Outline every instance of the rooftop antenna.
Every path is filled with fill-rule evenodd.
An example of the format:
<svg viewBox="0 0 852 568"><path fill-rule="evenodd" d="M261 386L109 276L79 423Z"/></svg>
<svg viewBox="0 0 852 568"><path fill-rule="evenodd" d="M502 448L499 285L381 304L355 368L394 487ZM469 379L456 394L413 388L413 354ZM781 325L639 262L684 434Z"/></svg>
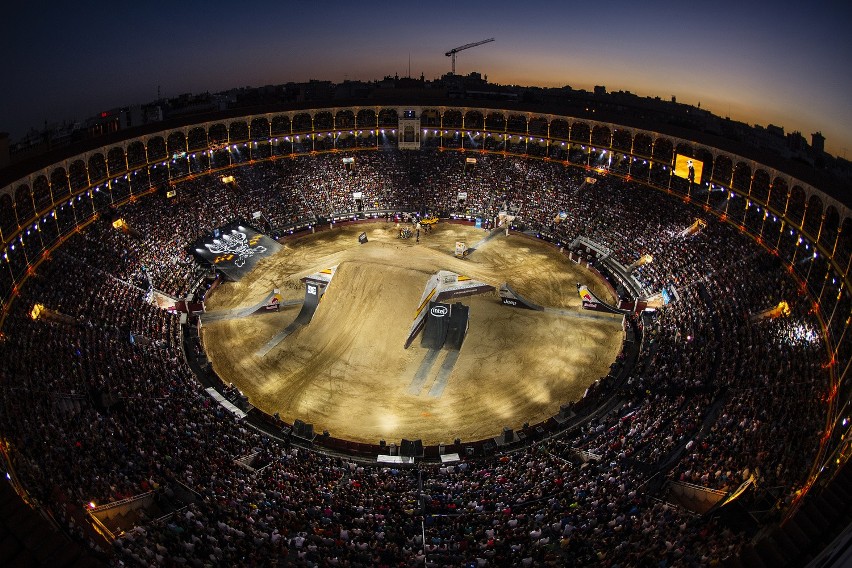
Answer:
<svg viewBox="0 0 852 568"><path fill-rule="evenodd" d="M411 58L410 53L409 51L408 58L408 73L407 77L410 78L411 76L410 71L411 73Z"/></svg>

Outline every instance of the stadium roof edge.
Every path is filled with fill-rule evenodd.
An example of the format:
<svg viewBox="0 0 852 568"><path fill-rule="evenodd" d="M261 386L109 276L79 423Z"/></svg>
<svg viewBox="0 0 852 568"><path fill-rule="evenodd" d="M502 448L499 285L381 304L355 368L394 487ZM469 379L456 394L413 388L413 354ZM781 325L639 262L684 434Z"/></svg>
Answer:
<svg viewBox="0 0 852 568"><path fill-rule="evenodd" d="M484 99L460 98L444 98L401 96L397 98L385 96L379 98L357 99L332 99L235 108L220 111L191 114L122 130L102 136L75 142L8 166L0 171L0 187L4 187L28 175L74 156L141 136L202 123L236 119L244 116L329 108L410 106L429 107L486 108L542 115L563 116L581 120L588 120L654 132L691 141L697 144L742 157L791 176L818 189L848 206L852 206L851 188L835 177L809 166L725 137L674 125L636 117L598 108L592 112L585 109L585 102L581 104L534 103Z"/></svg>

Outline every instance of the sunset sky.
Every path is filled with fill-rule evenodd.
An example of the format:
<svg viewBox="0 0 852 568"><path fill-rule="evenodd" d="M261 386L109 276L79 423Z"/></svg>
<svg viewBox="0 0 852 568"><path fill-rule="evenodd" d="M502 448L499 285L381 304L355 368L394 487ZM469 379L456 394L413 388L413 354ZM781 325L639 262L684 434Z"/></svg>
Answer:
<svg viewBox="0 0 852 568"><path fill-rule="evenodd" d="M727 2L533 2L492 0L488 2L310 2L299 0L249 3L213 1L201 2L31 2L5 7L0 27L5 86L0 90L0 131L8 131L16 141L33 125L85 118L105 109L155 100L159 85L164 96L306 80L379 79L386 75L407 75L410 53L412 75L434 79L451 70L446 50L492 36L495 42L458 53L457 73L478 71L497 83L586 88L604 84L609 91L628 90L643 96L677 97L678 102L697 104L717 114L752 123L782 125L786 132L801 131L809 141L811 132L822 131L829 152L852 160L852 9L848 2L779 2L769 3Z"/></svg>

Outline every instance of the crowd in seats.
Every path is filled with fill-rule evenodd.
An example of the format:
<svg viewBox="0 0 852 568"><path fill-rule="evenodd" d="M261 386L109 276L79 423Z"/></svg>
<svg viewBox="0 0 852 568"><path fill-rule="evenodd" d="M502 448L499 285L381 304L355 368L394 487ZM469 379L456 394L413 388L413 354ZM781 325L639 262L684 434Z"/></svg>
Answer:
<svg viewBox="0 0 852 568"><path fill-rule="evenodd" d="M515 157L478 156L476 165L466 164L464 154L452 152L358 152L354 168L346 169L339 155L311 156L243 166L233 171L234 185L208 175L180 182L174 201L154 194L118 208L129 230L118 230L104 217L74 236L39 267L10 308L0 346L4 392L3 436L12 446L15 470L31 495L62 521L62 503L101 504L181 483L199 495L196 503L161 520L130 530L114 542L114 565L490 566L641 565L711 565L732 553L750 536L662 501L647 488L654 476L728 491L751 477L759 488L776 488L788 502L801 487L816 456L829 389L824 342L810 303L775 256L761 250L734 228L709 218L700 232L684 233L698 214L675 199L634 184L606 178L588 184L583 170ZM466 192L465 212L491 218L507 207L519 213L515 220L569 243L580 235L600 243L626 268L647 254L654 260L632 270L648 291L670 290L675 301L639 319L644 334L639 361L615 390L588 396L612 397L610 409L555 437L491 457L403 468L359 464L268 437L236 420L204 394L183 357L179 318L150 304L149 286L178 296L188 293L199 271L185 248L213 228L260 210L271 229L353 208L355 191L362 191L367 208L450 212L459 209L458 192ZM783 299L790 304L789 317L760 317ZM260 456L252 470L234 461L251 454ZM36 303L46 308L37 320L30 315ZM70 531L84 541L78 526Z"/></svg>

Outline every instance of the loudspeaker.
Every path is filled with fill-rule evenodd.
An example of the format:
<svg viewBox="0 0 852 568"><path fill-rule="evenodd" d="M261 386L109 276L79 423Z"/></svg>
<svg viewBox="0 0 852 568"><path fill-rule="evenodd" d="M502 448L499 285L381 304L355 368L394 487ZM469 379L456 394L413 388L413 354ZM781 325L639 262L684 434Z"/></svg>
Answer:
<svg viewBox="0 0 852 568"><path fill-rule="evenodd" d="M513 439L513 431L512 429L508 427L504 427L503 430L503 443L506 444L512 443Z"/></svg>
<svg viewBox="0 0 852 568"><path fill-rule="evenodd" d="M308 440L313 440L314 436L313 429L313 424L305 423L301 420L298 419L294 421L293 428L293 434L294 436Z"/></svg>
<svg viewBox="0 0 852 568"><path fill-rule="evenodd" d="M296 419L293 424L292 432L295 436L299 437L303 437L303 435L305 424L302 420Z"/></svg>
<svg viewBox="0 0 852 568"><path fill-rule="evenodd" d="M422 440L419 439L414 441L403 439L400 446L400 455L406 457L423 457L423 447Z"/></svg>

